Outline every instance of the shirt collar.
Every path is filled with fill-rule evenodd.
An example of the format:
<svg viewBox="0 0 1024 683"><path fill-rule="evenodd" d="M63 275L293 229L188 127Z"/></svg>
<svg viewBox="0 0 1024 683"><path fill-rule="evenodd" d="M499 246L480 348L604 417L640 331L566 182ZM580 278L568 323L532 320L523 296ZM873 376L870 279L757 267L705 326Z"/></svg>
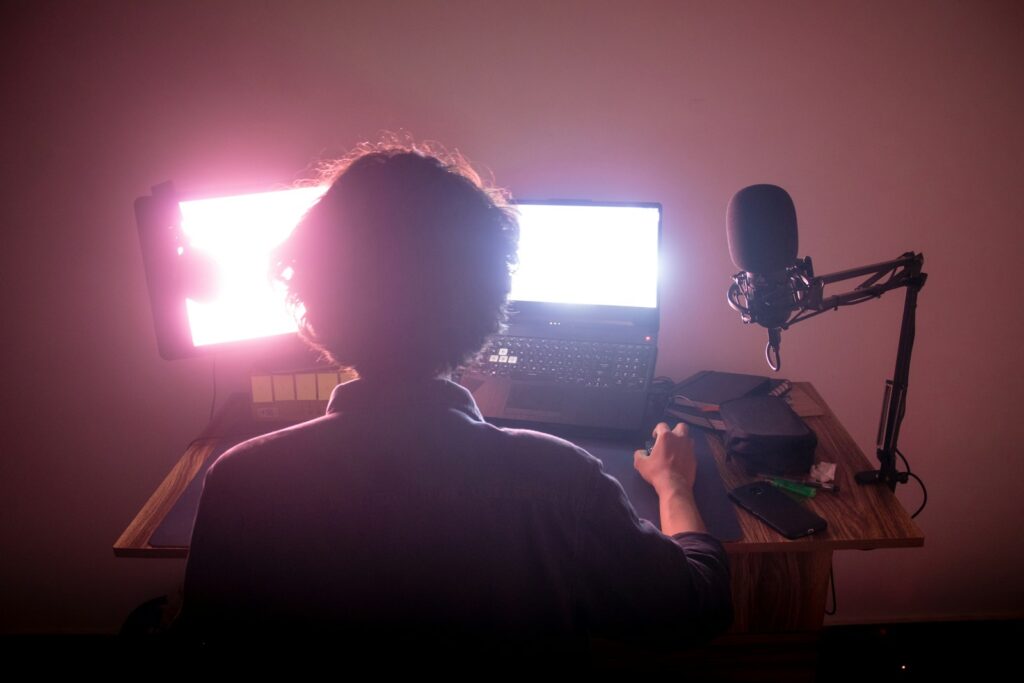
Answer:
<svg viewBox="0 0 1024 683"><path fill-rule="evenodd" d="M361 411L387 410L429 406L453 409L463 413L475 421L485 422L470 392L460 385L446 379L435 379L398 382L383 382L375 380L355 379L336 386L333 391L327 407L327 414Z"/></svg>

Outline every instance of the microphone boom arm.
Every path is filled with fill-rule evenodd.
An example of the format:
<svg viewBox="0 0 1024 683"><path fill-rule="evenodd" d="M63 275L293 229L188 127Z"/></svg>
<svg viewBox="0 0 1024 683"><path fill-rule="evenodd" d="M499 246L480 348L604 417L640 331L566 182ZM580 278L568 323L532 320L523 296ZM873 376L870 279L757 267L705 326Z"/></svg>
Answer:
<svg viewBox="0 0 1024 683"><path fill-rule="evenodd" d="M768 313L776 317L769 319L769 342L765 352L769 365L776 371L780 365L778 349L782 330L825 312L879 298L886 292L900 288L907 289L893 379L887 380L877 440L876 454L880 463L880 469L856 473L856 481L861 484L883 483L895 492L897 483L907 483L909 472L896 471L896 456L905 461L897 446L900 427L905 413L911 355L916 329L917 296L928 276L923 271L923 254L907 252L897 259L814 277L809 257L787 271L793 286L788 304L797 308L785 319L779 320L780 309L772 310L771 305L776 302L768 301ZM728 296L729 304L740 313L744 322L766 322L756 319L761 310L751 310L747 287L751 285L745 272L736 275ZM823 296L824 286L865 276L870 276L851 291L827 297Z"/></svg>
<svg viewBox="0 0 1024 683"><path fill-rule="evenodd" d="M923 265L923 254L907 252L898 259L809 278L808 289L800 310L792 317L778 326L784 330L797 323L825 312L879 298L886 292L903 287L920 290L928 275L921 272ZM865 276L871 276L851 291L823 298L823 289L827 285ZM880 283L878 282L888 274L889 278Z"/></svg>

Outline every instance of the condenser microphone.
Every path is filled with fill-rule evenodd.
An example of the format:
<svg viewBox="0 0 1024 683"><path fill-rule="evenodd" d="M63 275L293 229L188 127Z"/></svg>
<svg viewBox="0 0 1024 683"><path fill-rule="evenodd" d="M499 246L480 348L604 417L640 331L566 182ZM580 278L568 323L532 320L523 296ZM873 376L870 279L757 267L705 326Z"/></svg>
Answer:
<svg viewBox="0 0 1024 683"><path fill-rule="evenodd" d="M743 322L759 324L769 329L769 341L766 353L770 367L777 370L779 366L779 348L782 330L793 313L800 310L813 274L810 259L797 260L798 240L796 213L792 199L786 191L775 185L761 184L747 187L734 194L727 211L727 240L732 261L740 270L728 292L728 303L740 313Z"/></svg>
<svg viewBox="0 0 1024 683"><path fill-rule="evenodd" d="M747 187L737 192L730 201L727 211L727 238L731 259L737 267L751 274L768 274L783 271L797 260L798 238L796 212L792 199L784 189L775 185L761 184Z"/></svg>

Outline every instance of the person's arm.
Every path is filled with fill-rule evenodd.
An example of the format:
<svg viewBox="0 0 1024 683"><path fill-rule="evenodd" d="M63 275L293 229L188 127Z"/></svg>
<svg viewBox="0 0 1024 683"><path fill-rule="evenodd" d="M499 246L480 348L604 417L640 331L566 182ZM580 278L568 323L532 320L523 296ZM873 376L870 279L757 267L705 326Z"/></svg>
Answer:
<svg viewBox="0 0 1024 683"><path fill-rule="evenodd" d="M693 496L693 490L696 474L696 462L692 440L687 434L684 423L680 422L670 431L666 423L659 423L654 430L656 441L649 455L643 450L637 450L634 455L634 465L643 478L652 485L658 495L662 532L668 535L692 531L707 532Z"/></svg>
<svg viewBox="0 0 1024 683"><path fill-rule="evenodd" d="M679 430L674 434L661 424L656 432L658 440L651 456L635 455L638 469L658 489L664 534L649 522L638 518L619 483L597 467L590 498L582 519L578 546L584 570L577 593L594 635L673 647L677 647L716 636L728 627L733 617L728 559L720 542L703 532L703 523L693 501L692 484L696 467L688 437Z"/></svg>

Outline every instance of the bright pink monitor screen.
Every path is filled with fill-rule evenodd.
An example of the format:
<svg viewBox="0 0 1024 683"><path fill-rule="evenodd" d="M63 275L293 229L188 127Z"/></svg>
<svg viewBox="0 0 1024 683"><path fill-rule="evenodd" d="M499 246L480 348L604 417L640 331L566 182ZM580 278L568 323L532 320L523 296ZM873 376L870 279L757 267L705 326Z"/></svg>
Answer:
<svg viewBox="0 0 1024 683"><path fill-rule="evenodd" d="M193 345L202 346L293 333L297 330L295 314L286 306L284 287L268 276L270 252L288 237L304 214L327 189L324 185L253 194L184 201L179 202L182 220L181 228L187 248L208 265L212 273L213 286L200 297L186 299L186 309ZM188 252L183 248L179 248L179 257Z"/></svg>

